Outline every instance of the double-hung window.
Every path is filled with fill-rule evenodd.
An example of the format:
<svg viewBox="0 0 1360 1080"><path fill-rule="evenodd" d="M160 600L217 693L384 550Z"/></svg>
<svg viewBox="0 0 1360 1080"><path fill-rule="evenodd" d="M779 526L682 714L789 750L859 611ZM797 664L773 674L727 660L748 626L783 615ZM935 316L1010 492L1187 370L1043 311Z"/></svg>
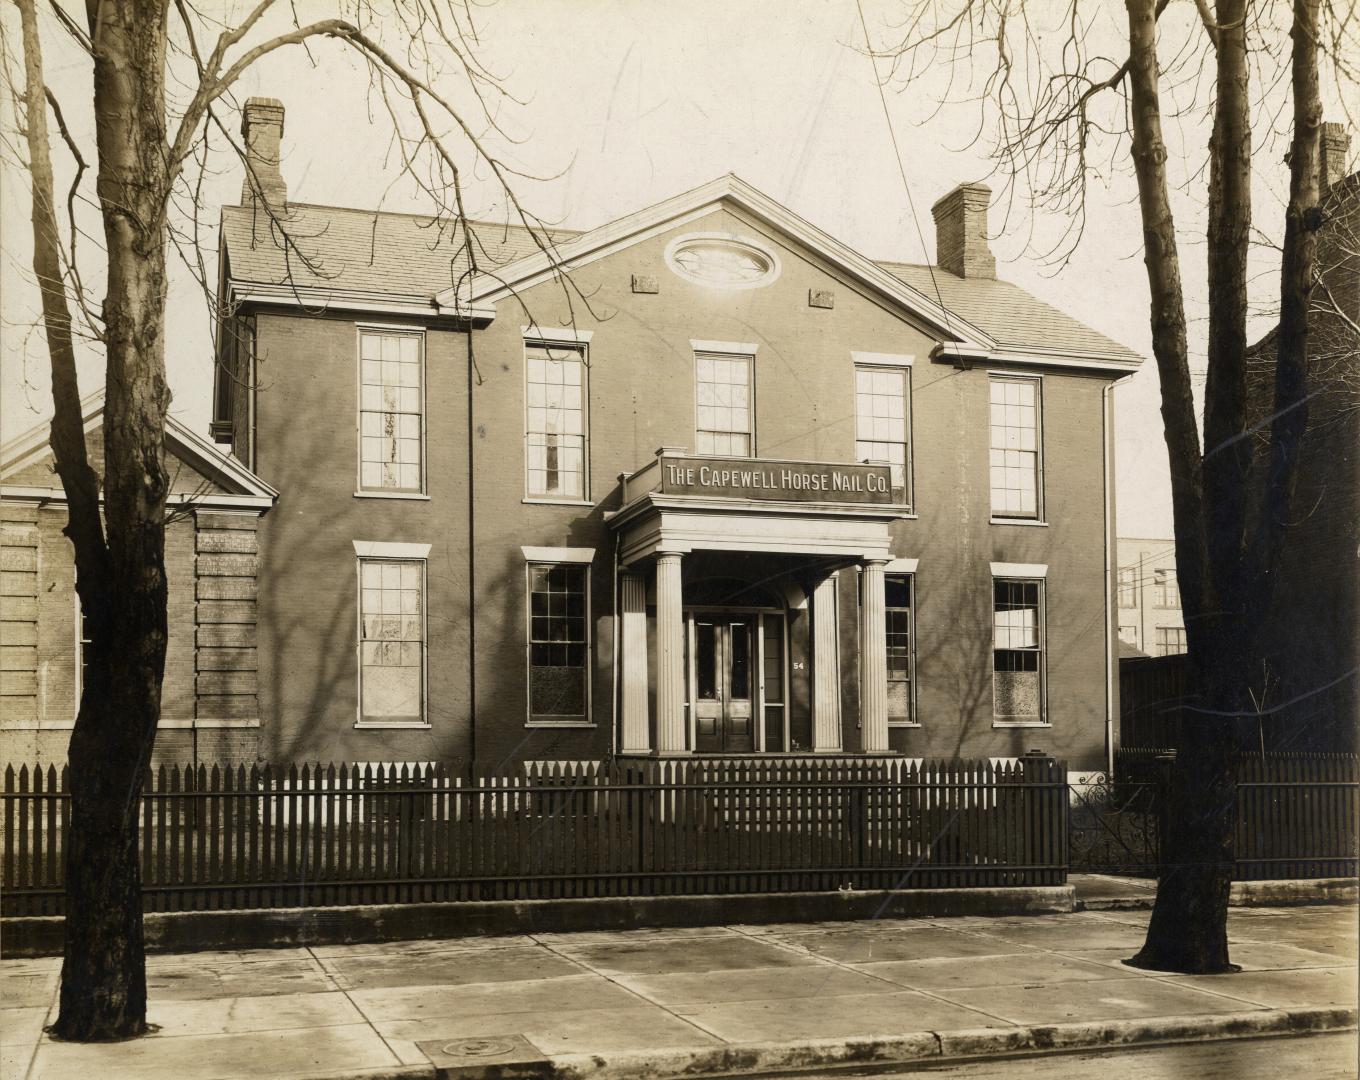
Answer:
<svg viewBox="0 0 1360 1080"><path fill-rule="evenodd" d="M426 719L425 701L426 627L425 617L426 563L424 559L380 558L360 557L360 665L359 720L361 724L423 724Z"/></svg>
<svg viewBox="0 0 1360 1080"><path fill-rule="evenodd" d="M994 721L1007 724L1044 723L1044 638L1043 581L997 578L993 582L994 598L993 613L994 635Z"/></svg>
<svg viewBox="0 0 1360 1080"><path fill-rule="evenodd" d="M423 445L424 382L423 361L423 337L420 333L359 329L360 372L360 490L366 492L421 494L424 488Z"/></svg>
<svg viewBox="0 0 1360 1080"><path fill-rule="evenodd" d="M1039 519L1041 515L1041 404L1039 379L993 376L989 381L990 407L990 481L992 514L997 517Z"/></svg>
<svg viewBox="0 0 1360 1080"><path fill-rule="evenodd" d="M892 489L895 501L903 506L910 504L909 369L856 366L856 460L863 462L874 461L886 462L890 466Z"/></svg>
<svg viewBox="0 0 1360 1080"><path fill-rule="evenodd" d="M754 456L754 442L752 378L753 360L752 356L697 352L696 357L696 450L697 454L742 457Z"/></svg>
<svg viewBox="0 0 1360 1080"><path fill-rule="evenodd" d="M528 644L529 722L537 724L582 724L589 722L589 658L590 652L588 595L589 565L581 563L532 563L528 564L529 617Z"/></svg>
<svg viewBox="0 0 1360 1080"><path fill-rule="evenodd" d="M587 368L582 347L565 345L526 344L526 484L528 497L554 500L579 501L587 498Z"/></svg>
<svg viewBox="0 0 1360 1080"><path fill-rule="evenodd" d="M914 722L914 682L915 636L913 622L913 574L886 574L885 579L885 627L886 631L888 718L890 724L909 724Z"/></svg>
<svg viewBox="0 0 1360 1080"><path fill-rule="evenodd" d="M1118 607L1123 608L1134 608L1138 607L1137 588L1138 567L1126 567L1118 569Z"/></svg>
<svg viewBox="0 0 1360 1080"><path fill-rule="evenodd" d="M1181 608L1181 602L1176 569L1154 569L1153 601L1154 607L1177 609Z"/></svg>

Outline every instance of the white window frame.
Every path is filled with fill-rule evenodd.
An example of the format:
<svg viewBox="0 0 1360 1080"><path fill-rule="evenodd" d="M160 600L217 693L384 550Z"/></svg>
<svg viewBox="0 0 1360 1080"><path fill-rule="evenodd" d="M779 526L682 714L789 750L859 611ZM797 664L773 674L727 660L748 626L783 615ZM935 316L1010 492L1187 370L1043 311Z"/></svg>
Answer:
<svg viewBox="0 0 1360 1080"><path fill-rule="evenodd" d="M79 595L73 591L74 611L74 630L75 650L73 679L74 695L72 721L77 720L84 687L84 647L92 640L85 637L84 615Z"/></svg>
<svg viewBox="0 0 1360 1080"><path fill-rule="evenodd" d="M356 729L430 729L428 681L429 663L428 612L428 557L431 545L354 541L356 594ZM419 720L365 720L363 713L363 581L363 566L367 562L419 563L421 582L421 692Z"/></svg>
<svg viewBox="0 0 1360 1080"><path fill-rule="evenodd" d="M523 411L522 415L523 437L522 447L523 463L523 502L559 505L591 505L591 439L589 343L594 332L583 332L569 335L564 332L558 335L544 334L523 337L522 383ZM531 489L529 441L532 434L529 423L529 352L534 349L575 353L579 358L581 375L582 469L582 492L578 495L554 495L550 493L536 493Z"/></svg>
<svg viewBox="0 0 1360 1080"><path fill-rule="evenodd" d="M988 371L987 401L988 461L988 483L990 518L993 523L1006 524L1026 524L1047 525L1044 491L1044 419L1043 378L1039 375L1021 375L1012 373ZM1026 383L1033 386L1035 398L1035 509L1033 514L1004 510L999 510L995 507L991 482L991 438L991 386L995 383Z"/></svg>
<svg viewBox="0 0 1360 1080"><path fill-rule="evenodd" d="M748 427L745 433L748 439L748 454L743 458L753 459L757 458L756 411L755 347L741 343L692 340L693 356L694 442L695 456L702 457L727 458L742 457L742 455L706 453L698 448L700 430L720 434L716 428L701 428L699 421L699 367L701 358L746 361L748 376ZM741 434L733 429L727 429L723 434Z"/></svg>
<svg viewBox="0 0 1360 1080"><path fill-rule="evenodd" d="M909 511L914 508L914 461L913 444L911 363L898 364L860 360L862 356L875 355L858 353L853 367L855 376L855 427L856 459L860 460L857 447L860 442L874 442L891 440L863 440L859 439L858 372L881 372L901 375L903 391L904 431L903 499L898 505Z"/></svg>
<svg viewBox="0 0 1360 1080"><path fill-rule="evenodd" d="M1188 643L1184 626L1155 626L1154 631L1154 640L1155 656L1162 657L1178 655L1184 655L1188 649ZM1174 633L1179 640L1175 643L1180 647L1173 651L1168 650L1168 643L1165 639L1168 633Z"/></svg>
<svg viewBox="0 0 1360 1080"><path fill-rule="evenodd" d="M592 598L592 568L593 549L545 549L525 548L524 581L524 618L525 726L529 728L594 728L593 709L594 646ZM532 617L532 572L535 567L551 567L570 566L582 568L584 575L584 675L585 679L584 714L580 717L569 716L553 719L536 719L532 709L532 648L534 643ZM531 553L552 552L553 558L534 558Z"/></svg>
<svg viewBox="0 0 1360 1080"><path fill-rule="evenodd" d="M428 500L428 470L427 343L425 329L398 324L355 323L356 458L355 497L418 500ZM363 416L366 411L363 406L363 366L362 341L365 334L388 336L409 336L417 339L419 351L420 385L420 485L419 490L365 486L363 482Z"/></svg>
<svg viewBox="0 0 1360 1080"><path fill-rule="evenodd" d="M1047 595L1046 566L1027 567L1022 564L993 564L993 572L990 583L991 641L989 652L992 668L993 700L992 724L994 728L1051 728L1048 700L1047 662L1048 656L1047 627ZM1037 624L1039 693L1039 719L1035 721L1002 719L996 714L996 671L995 616L996 608L995 591L997 583L1033 584L1037 586L1038 596ZM1036 570L1040 573L1024 573L996 572L1000 566L1008 570Z"/></svg>
<svg viewBox="0 0 1360 1080"><path fill-rule="evenodd" d="M1152 607L1164 610L1182 610L1182 601L1177 568L1162 567L1153 569L1153 600ZM1176 603L1166 603L1168 594L1167 589L1168 584L1174 591Z"/></svg>

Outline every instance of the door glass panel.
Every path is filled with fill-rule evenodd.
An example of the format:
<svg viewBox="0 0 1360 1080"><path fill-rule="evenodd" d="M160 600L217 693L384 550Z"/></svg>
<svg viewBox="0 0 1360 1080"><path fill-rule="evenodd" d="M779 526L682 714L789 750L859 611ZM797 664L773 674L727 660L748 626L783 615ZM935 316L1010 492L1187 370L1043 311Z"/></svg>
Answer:
<svg viewBox="0 0 1360 1080"><path fill-rule="evenodd" d="M695 663L696 693L699 700L717 700L718 685L716 657L717 649L717 627L712 623L696 622L696 654Z"/></svg>
<svg viewBox="0 0 1360 1080"><path fill-rule="evenodd" d="M734 700L749 700L751 696L751 623L740 622L731 624L730 629L731 647L731 690L730 697Z"/></svg>

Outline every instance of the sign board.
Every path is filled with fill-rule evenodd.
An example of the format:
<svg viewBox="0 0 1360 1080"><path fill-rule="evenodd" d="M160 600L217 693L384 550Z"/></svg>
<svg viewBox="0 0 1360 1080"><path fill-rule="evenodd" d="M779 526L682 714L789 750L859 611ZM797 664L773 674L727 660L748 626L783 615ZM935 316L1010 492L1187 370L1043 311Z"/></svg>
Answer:
<svg viewBox="0 0 1360 1080"><path fill-rule="evenodd" d="M890 468L884 465L768 461L744 458L684 457L666 456L661 459L661 493L667 495L686 495L751 500L837 503L846 504L893 505Z"/></svg>

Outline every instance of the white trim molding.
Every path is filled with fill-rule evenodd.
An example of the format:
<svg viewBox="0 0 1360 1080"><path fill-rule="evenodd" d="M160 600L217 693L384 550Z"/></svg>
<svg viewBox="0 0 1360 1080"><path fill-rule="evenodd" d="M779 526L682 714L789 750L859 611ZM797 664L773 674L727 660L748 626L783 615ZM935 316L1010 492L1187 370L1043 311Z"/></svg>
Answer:
<svg viewBox="0 0 1360 1080"><path fill-rule="evenodd" d="M858 365L877 366L900 366L911 367L914 363L914 356L909 354L897 354L851 350L852 362Z"/></svg>
<svg viewBox="0 0 1360 1080"><path fill-rule="evenodd" d="M991 562L990 566L992 576L998 578L1045 579L1049 567L1045 564L1035 564Z"/></svg>
<svg viewBox="0 0 1360 1080"><path fill-rule="evenodd" d="M588 564L594 562L595 548L522 546L521 550L527 563L565 563Z"/></svg>
<svg viewBox="0 0 1360 1080"><path fill-rule="evenodd" d="M593 339L594 330L579 330L569 327L546 327L531 325L521 327L521 335L526 341L546 343L587 344Z"/></svg>
<svg viewBox="0 0 1360 1080"><path fill-rule="evenodd" d="M695 339L691 339L690 344L695 352L754 356L758 349L758 344L748 343Z"/></svg>
<svg viewBox="0 0 1360 1080"><path fill-rule="evenodd" d="M884 568L885 573L892 574L916 574L919 560L915 558L895 558L888 561Z"/></svg>
<svg viewBox="0 0 1360 1080"><path fill-rule="evenodd" d="M432 544L367 541L354 540L353 545L356 556L363 558L385 558L428 559Z"/></svg>

